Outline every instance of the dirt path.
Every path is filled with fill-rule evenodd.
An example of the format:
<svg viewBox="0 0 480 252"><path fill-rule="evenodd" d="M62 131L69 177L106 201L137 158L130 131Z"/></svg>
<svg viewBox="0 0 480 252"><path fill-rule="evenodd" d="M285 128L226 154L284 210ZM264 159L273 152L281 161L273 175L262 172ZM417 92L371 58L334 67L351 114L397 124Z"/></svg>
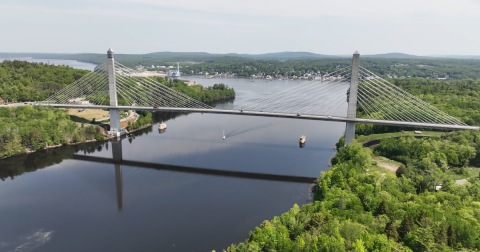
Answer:
<svg viewBox="0 0 480 252"><path fill-rule="evenodd" d="M388 170L388 171L392 171L390 172L395 173L397 171L398 167L394 165L382 163L379 162L378 165L379 166Z"/></svg>
<svg viewBox="0 0 480 252"><path fill-rule="evenodd" d="M381 167L393 173L395 173L399 167L398 165L388 163L382 160L377 157L374 157L373 160L377 162L377 166Z"/></svg>

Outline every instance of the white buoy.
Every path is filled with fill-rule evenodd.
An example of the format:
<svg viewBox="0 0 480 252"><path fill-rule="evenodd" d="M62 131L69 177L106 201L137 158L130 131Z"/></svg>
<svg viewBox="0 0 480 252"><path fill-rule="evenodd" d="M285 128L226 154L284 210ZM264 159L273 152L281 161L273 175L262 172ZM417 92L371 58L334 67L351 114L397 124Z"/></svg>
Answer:
<svg viewBox="0 0 480 252"><path fill-rule="evenodd" d="M225 140L226 136L225 138L224 130L223 132L223 140Z"/></svg>

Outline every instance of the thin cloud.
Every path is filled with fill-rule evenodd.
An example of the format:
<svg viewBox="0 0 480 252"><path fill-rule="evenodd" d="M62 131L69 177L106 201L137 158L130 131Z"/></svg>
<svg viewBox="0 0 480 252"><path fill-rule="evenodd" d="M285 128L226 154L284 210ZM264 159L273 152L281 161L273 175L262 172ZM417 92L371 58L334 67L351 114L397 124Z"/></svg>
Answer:
<svg viewBox="0 0 480 252"><path fill-rule="evenodd" d="M167 22L181 22L188 23L205 24L229 27L258 27L259 24L247 22L237 22L221 20L214 17L191 17L184 15L178 15L160 10L138 10L132 11L119 8L90 8L88 7L80 9L51 8L31 7L20 5L4 4L0 4L0 9L12 11L26 12L45 13L70 14L100 16L108 16L122 18L143 19Z"/></svg>
<svg viewBox="0 0 480 252"><path fill-rule="evenodd" d="M231 0L227 1L221 0L205 0L201 1L195 0L158 1L154 0L120 0L123 2L149 5L180 9L206 12L231 13L246 15L289 17L322 17L329 16L349 18L358 18L367 19L379 17L404 16L415 13L420 13L437 14L448 16L473 15L480 15L480 3L470 0L397 0L365 0L361 1L343 0L330 1L324 0L298 0L294 1L286 0ZM108 2L113 0L104 0Z"/></svg>

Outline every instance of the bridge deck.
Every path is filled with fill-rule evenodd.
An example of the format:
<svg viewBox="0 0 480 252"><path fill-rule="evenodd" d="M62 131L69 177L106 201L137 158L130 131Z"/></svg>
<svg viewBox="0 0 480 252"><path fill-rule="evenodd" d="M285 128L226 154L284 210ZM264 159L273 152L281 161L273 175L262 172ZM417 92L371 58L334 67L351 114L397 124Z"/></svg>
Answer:
<svg viewBox="0 0 480 252"><path fill-rule="evenodd" d="M237 115L254 116L271 117L310 120L316 120L340 122L351 122L369 124L394 126L407 127L426 128L446 130L480 130L480 127L476 126L467 126L455 125L437 124L399 121L380 120L361 118L350 118L334 116L320 115L307 115L283 113L260 112L254 111L227 110L215 109L176 108L163 107L159 108L128 106L120 106L116 107L97 105L89 105L55 104L41 104L41 105L59 108L88 109L112 109L114 108L122 110L141 110L148 111L171 112L207 113L216 114L228 114Z"/></svg>

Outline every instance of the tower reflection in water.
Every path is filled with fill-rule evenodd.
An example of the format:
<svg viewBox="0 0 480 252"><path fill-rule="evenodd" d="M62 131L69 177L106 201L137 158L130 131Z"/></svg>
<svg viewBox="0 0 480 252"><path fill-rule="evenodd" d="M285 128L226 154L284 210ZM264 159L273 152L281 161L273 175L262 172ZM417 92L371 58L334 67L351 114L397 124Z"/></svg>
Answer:
<svg viewBox="0 0 480 252"><path fill-rule="evenodd" d="M118 210L120 213L123 209L123 187L122 170L122 166L121 161L123 160L122 149L122 145L121 141L117 139L117 140L113 141L112 144L112 150L113 158L115 169L115 174L116 190L117 200Z"/></svg>

